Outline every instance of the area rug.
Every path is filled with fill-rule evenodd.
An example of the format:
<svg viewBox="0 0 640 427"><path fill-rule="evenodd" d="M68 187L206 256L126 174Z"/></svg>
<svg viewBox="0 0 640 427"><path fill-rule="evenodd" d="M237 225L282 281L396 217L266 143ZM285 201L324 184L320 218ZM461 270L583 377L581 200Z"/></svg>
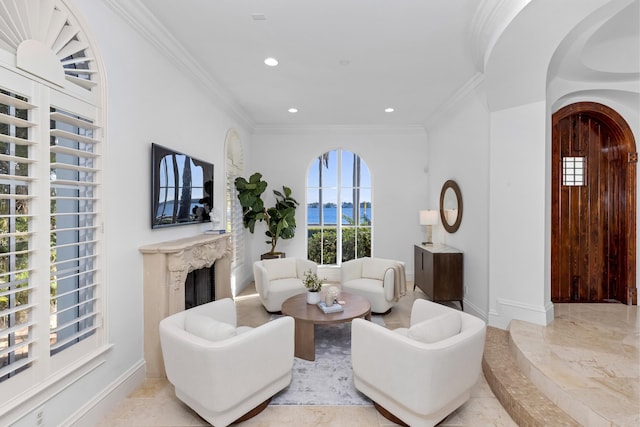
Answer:
<svg viewBox="0 0 640 427"><path fill-rule="evenodd" d="M372 406L372 402L355 388L353 381L353 374L351 362L351 323L343 323L334 325L316 325L315 329L316 349L316 361L309 361L294 357L292 380L289 386L273 397L270 405L323 405L338 406L342 405L361 406ZM371 321L385 326L382 317L373 315Z"/></svg>

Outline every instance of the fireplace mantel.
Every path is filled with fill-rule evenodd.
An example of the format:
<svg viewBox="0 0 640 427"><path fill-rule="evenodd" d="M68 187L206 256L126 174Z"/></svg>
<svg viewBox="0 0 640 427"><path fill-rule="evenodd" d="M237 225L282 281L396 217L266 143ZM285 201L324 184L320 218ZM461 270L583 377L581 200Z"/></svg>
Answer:
<svg viewBox="0 0 640 427"><path fill-rule="evenodd" d="M216 281L215 286L215 299L232 297L230 282L231 247L229 234L209 235L205 234L181 239L152 244L140 247L139 251L143 254L144 286L144 349L148 377L165 377L161 352L158 327L160 320L185 309L185 280L189 272L214 265Z"/></svg>

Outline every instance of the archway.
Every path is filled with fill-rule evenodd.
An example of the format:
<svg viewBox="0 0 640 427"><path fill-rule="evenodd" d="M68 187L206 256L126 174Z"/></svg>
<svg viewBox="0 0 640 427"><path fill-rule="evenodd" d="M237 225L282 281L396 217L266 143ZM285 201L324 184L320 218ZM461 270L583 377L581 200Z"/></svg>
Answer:
<svg viewBox="0 0 640 427"><path fill-rule="evenodd" d="M621 302L629 304L636 304L636 234L635 229L636 207L636 169L637 157L635 140L628 124L616 111L604 105L592 102L581 102L566 106L552 115L552 131L551 298L553 302Z"/></svg>

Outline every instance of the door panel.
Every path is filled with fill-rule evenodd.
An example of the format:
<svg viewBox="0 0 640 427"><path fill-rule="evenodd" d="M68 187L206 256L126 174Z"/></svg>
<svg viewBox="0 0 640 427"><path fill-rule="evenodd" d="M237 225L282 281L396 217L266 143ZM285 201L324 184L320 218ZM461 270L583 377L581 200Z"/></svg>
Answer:
<svg viewBox="0 0 640 427"><path fill-rule="evenodd" d="M568 106L554 114L552 140L552 228L551 297L553 302L603 302L612 301L629 302L630 289L635 289L635 267L631 276L631 259L635 265L635 222L630 218L635 216L635 164L630 164L627 159L630 147L635 151L635 142L606 114L602 114L602 108L608 108L591 102Z"/></svg>

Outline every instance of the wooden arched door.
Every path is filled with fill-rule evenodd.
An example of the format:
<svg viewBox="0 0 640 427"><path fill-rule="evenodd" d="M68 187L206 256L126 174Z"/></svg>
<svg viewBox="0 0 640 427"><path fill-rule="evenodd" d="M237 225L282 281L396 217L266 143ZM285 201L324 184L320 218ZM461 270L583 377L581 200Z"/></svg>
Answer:
<svg viewBox="0 0 640 427"><path fill-rule="evenodd" d="M636 169L637 157L635 140L627 123L619 114L605 105L589 102L581 102L564 107L554 114L552 120L552 205L551 266L551 298L553 302L622 302L628 304L636 304L636 232L635 228L636 208Z"/></svg>

